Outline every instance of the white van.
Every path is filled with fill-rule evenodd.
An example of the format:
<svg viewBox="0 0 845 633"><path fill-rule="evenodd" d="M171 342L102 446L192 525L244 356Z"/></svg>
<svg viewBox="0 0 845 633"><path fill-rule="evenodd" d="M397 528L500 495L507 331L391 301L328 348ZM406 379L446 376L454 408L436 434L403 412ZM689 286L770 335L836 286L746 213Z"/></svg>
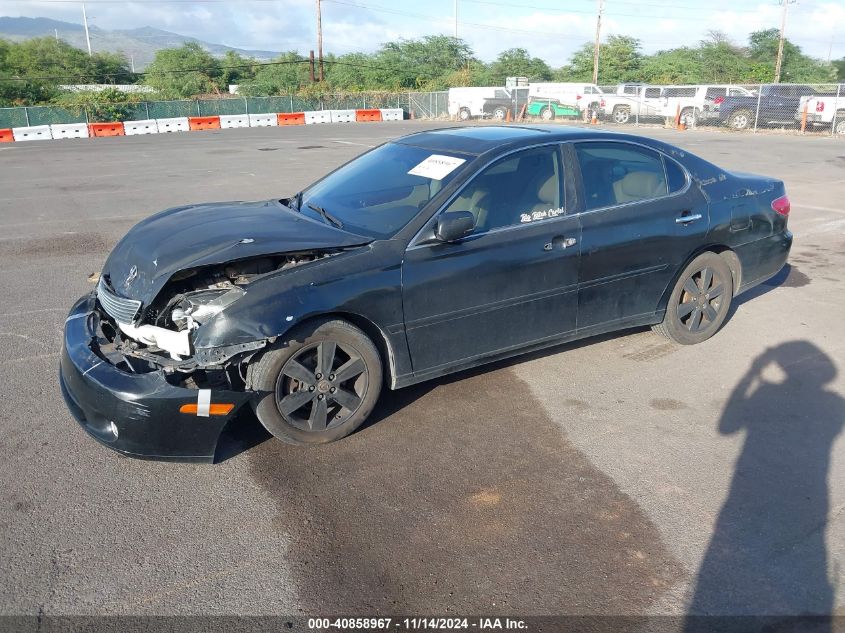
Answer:
<svg viewBox="0 0 845 633"><path fill-rule="evenodd" d="M533 100L538 101L546 100L553 101L570 106L575 106L581 111L595 111L598 116L604 116L605 101L603 92L596 84L569 82L545 82L529 84L529 101Z"/></svg>
<svg viewBox="0 0 845 633"><path fill-rule="evenodd" d="M448 89L448 101L447 106L448 114L452 117L456 117L460 120L465 121L473 117L480 117L484 116L484 107L486 99L492 99L495 97L496 87L461 87Z"/></svg>

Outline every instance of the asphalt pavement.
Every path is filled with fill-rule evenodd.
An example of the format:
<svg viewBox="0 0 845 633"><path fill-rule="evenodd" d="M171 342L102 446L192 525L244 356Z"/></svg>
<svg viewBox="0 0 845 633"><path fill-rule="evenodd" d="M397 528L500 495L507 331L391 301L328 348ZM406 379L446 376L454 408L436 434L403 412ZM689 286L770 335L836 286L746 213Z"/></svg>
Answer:
<svg viewBox="0 0 845 633"><path fill-rule="evenodd" d="M64 316L118 239L138 220L164 208L192 202L284 197L373 145L409 132L444 124L410 122L291 127L0 145L0 516L0 614L268 614L297 615L403 613L432 614L758 614L845 613L845 376L845 205L845 138L618 128L667 140L730 169L763 173L784 179L793 205L789 223L796 236L790 264L778 277L740 298L722 332L704 344L680 348L643 328L579 342L386 394L366 427L339 443L303 450L266 437L253 419L233 431L218 465L193 465L136 461L96 445L73 421L58 392L57 369Z"/></svg>

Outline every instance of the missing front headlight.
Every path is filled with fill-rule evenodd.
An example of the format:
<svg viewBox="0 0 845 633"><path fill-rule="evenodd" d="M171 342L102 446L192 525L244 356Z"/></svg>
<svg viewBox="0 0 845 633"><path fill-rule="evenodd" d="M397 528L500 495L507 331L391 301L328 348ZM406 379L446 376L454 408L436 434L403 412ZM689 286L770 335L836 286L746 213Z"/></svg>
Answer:
<svg viewBox="0 0 845 633"><path fill-rule="evenodd" d="M170 311L170 319L178 330L192 329L201 325L243 296L245 292L239 288L229 289L212 289L196 291L184 294L175 302Z"/></svg>

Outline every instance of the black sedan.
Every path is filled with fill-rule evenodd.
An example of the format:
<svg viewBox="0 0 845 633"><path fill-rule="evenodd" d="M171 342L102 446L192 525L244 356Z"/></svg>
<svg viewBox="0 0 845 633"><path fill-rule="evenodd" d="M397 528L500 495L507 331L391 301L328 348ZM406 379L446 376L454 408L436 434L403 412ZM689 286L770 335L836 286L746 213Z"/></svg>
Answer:
<svg viewBox="0 0 845 633"><path fill-rule="evenodd" d="M787 229L789 202L781 180L727 171L668 144L645 138L572 127L458 127L412 134L366 152L289 199L205 204L168 209L139 223L117 244L105 263L96 290L75 303L66 322L60 381L69 408L87 431L103 443L125 454L163 459L212 460L220 431L246 407L253 407L261 423L276 437L295 444L327 443L350 434L371 414L383 386L393 389L543 347L614 330L647 325L681 345L709 339L725 321L733 297L776 274L786 262L793 236Z"/></svg>

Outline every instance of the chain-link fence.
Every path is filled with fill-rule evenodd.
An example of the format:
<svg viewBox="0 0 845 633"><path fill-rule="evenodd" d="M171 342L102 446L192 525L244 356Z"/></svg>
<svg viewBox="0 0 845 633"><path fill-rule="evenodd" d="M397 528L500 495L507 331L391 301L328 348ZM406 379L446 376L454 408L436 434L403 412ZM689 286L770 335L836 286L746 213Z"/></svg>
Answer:
<svg viewBox="0 0 845 633"><path fill-rule="evenodd" d="M691 127L721 127L738 131L780 130L829 133L845 136L845 84L774 84L650 85L634 83L600 87L589 84L559 83L540 83L514 88L488 87L455 88L448 91L333 94L309 97L296 95L264 97L225 97L209 99L94 104L75 106L45 106L0 108L0 129L51 124L123 121L179 117L281 113L321 110L381 108L402 108L410 119L474 119L587 121L593 118L612 124L623 125L664 124Z"/></svg>

